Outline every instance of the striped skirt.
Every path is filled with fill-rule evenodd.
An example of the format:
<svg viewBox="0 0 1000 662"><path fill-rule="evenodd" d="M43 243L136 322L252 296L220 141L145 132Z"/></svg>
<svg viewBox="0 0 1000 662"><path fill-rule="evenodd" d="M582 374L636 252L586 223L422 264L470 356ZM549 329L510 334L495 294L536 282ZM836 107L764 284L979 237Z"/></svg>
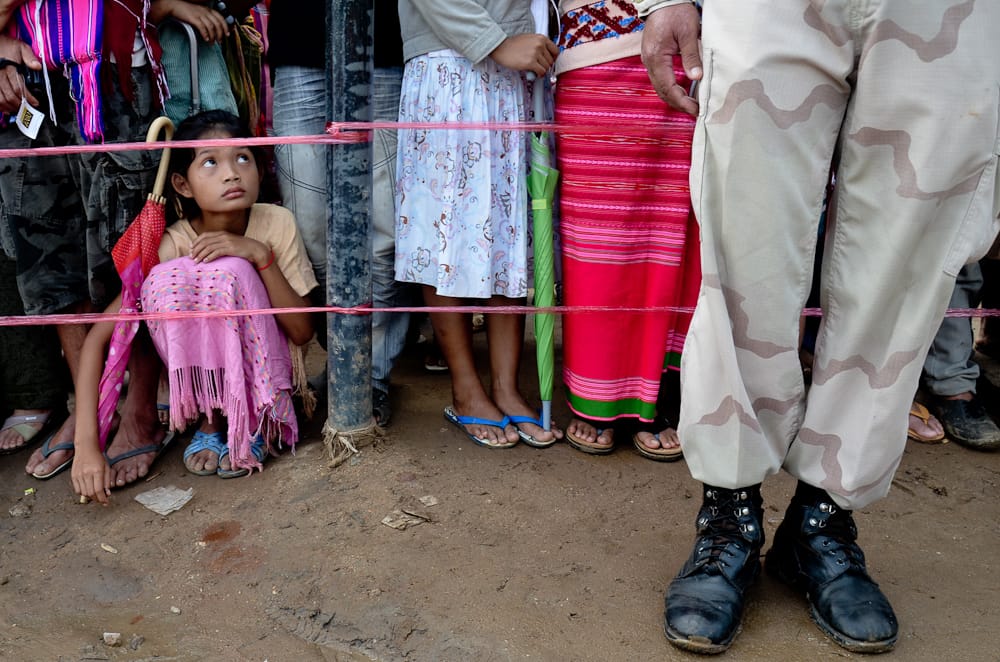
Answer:
<svg viewBox="0 0 1000 662"><path fill-rule="evenodd" d="M632 308L694 307L700 284L697 224L692 214L688 179L694 118L672 110L657 97L638 56L564 73L557 82L555 117L558 123L597 124L662 123L665 130L644 135L624 135L564 132L559 135L558 160L561 175L561 224L565 305L572 306L612 306ZM663 371L677 368L691 314L682 312L630 313L592 312L567 314L564 319L564 379L571 409L578 415L601 421L625 417L653 420Z"/></svg>

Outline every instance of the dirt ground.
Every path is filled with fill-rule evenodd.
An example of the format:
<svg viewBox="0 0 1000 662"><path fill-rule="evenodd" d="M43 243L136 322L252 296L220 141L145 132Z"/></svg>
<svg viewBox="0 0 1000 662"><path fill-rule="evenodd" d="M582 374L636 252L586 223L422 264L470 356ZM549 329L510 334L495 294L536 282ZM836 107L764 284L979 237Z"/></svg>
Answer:
<svg viewBox="0 0 1000 662"><path fill-rule="evenodd" d="M317 423L310 425L297 454L270 461L262 475L228 481L188 475L182 467L180 442L155 464L152 480L115 492L111 508L75 504L67 474L43 483L23 474L26 453L6 457L0 470L0 660L296 660L696 660L670 647L662 633L663 589L690 550L700 492L683 463L661 464L642 459L624 443L609 457L589 457L562 443L542 451L522 445L503 452L476 447L445 422L440 413L449 400L448 376L424 372L419 353L405 356L394 377L395 416L386 441L335 470L327 469ZM857 516L870 567L897 609L902 631L893 657L902 660L998 660L1000 639L997 623L1000 454L973 453L958 446L910 444L889 498ZM820 660L856 657L827 640L811 622L803 599L765 576L752 592L742 634L723 660ZM194 499L177 512L161 518L132 499L142 491L168 485L194 489ZM782 474L765 484L767 534L774 533L794 483ZM426 515L431 521L400 531L380 523L400 507ZM108 647L101 641L103 632L122 633L122 646ZM432 495L439 503L428 507L415 500ZM560 405L557 420L569 420Z"/></svg>

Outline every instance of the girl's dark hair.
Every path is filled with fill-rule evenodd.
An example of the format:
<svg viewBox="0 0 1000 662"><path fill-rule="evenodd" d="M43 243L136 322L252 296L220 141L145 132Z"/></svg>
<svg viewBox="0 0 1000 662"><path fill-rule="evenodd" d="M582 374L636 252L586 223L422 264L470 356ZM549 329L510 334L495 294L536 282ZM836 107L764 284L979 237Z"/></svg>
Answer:
<svg viewBox="0 0 1000 662"><path fill-rule="evenodd" d="M248 138L253 137L247 126L237 116L222 110L208 110L188 117L179 124L174 134L173 140L178 141L201 140L207 133L214 132L223 133L234 138ZM166 185L167 211L167 222L171 223L181 218L192 219L199 216L200 210L193 199L182 196L175 191L170 180L175 172L186 178L188 170L194 159L195 149L174 146L171 151L168 181ZM259 147L251 146L248 150L252 153L259 171L263 166L263 152Z"/></svg>

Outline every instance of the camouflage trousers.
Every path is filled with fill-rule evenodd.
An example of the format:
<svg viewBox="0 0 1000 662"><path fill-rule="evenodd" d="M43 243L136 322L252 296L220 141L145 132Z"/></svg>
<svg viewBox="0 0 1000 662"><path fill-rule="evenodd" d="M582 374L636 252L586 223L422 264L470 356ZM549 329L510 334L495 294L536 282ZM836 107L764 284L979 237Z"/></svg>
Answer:
<svg viewBox="0 0 1000 662"><path fill-rule="evenodd" d="M108 251L142 207L151 188L159 152L136 151L19 158L0 161L0 235L5 252L17 262L17 283L28 315L55 313L80 302L91 301L100 308L118 293L120 285ZM148 66L131 71L135 101L125 101L114 75L114 91L105 94L102 107L106 141L142 141L155 112ZM51 77L57 116L55 124L49 119L47 103L42 104L47 117L36 140L31 141L12 126L0 128L0 148L59 147L81 143L67 81L56 72ZM45 91L35 91L36 98L45 99Z"/></svg>
<svg viewBox="0 0 1000 662"><path fill-rule="evenodd" d="M691 174L693 205L701 224L704 280L683 355L680 436L692 475L707 484L730 488L752 485L783 468L802 481L826 489L842 507L860 508L885 495L904 451L908 414L926 352L944 314L959 268L984 254L996 236L1000 200L997 173L1000 85L1000 3L989 0L957 0L915 3L904 0L744 0L705 3L703 30L704 71ZM837 182L821 269L822 323L817 342L811 387L806 388L798 356L800 315L810 290L818 224L833 163Z"/></svg>

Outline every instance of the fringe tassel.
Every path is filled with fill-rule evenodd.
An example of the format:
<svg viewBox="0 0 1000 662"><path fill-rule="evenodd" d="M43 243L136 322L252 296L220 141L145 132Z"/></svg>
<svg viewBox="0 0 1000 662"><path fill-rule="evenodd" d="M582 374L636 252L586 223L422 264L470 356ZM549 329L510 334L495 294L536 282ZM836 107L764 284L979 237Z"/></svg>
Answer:
<svg viewBox="0 0 1000 662"><path fill-rule="evenodd" d="M288 343L292 366L292 380L293 394L301 397L305 416L311 420L314 414L317 404L317 397L308 384L308 379L305 362L305 348L297 345L289 341Z"/></svg>
<svg viewBox="0 0 1000 662"><path fill-rule="evenodd" d="M99 56L93 60L69 68L71 84L71 94L76 105L77 122L82 136L88 143L96 143L103 142L103 120L101 108L102 103L98 73L101 60Z"/></svg>
<svg viewBox="0 0 1000 662"><path fill-rule="evenodd" d="M326 422L323 429L323 442L327 455L329 468L336 468L352 457L359 454L361 448L370 445L374 448L385 439L384 430L373 422L369 426L351 431L340 431L333 428Z"/></svg>

